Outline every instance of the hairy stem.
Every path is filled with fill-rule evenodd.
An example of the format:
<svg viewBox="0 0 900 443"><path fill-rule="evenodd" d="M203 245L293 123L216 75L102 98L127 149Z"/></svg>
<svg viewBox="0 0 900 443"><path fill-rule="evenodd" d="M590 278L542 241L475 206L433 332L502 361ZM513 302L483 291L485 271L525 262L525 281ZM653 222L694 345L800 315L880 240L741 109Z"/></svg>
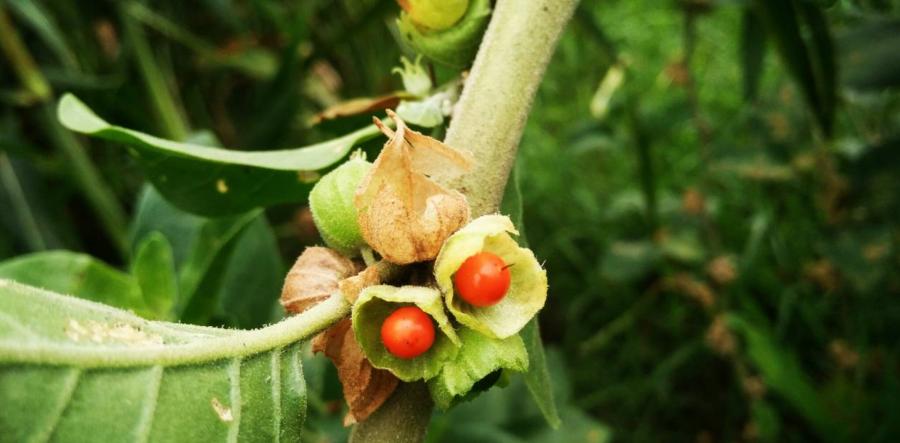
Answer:
<svg viewBox="0 0 900 443"><path fill-rule="evenodd" d="M498 0L492 18L450 124L445 142L452 147L471 151L476 159L476 167L469 173L459 178L435 177L438 181L454 187L467 196L475 217L497 211L509 175L535 94L558 41L560 35L577 4L577 0L540 0L520 1Z"/></svg>
<svg viewBox="0 0 900 443"><path fill-rule="evenodd" d="M578 0L534 0L524 1L498 0L461 97L453 116L445 141L450 146L471 151L476 159L476 167L464 177L434 176L436 180L459 190L467 196L474 216L492 213L498 209L535 94L561 34L576 5ZM355 428L351 436L350 442L416 442L424 439L432 407L428 392L421 384L401 386L384 407Z"/></svg>

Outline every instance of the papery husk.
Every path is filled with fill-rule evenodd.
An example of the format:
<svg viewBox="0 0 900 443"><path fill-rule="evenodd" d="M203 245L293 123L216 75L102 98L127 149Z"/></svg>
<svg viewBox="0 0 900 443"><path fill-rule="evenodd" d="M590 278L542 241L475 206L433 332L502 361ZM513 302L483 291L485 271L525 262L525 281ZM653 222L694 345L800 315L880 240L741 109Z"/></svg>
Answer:
<svg viewBox="0 0 900 443"><path fill-rule="evenodd" d="M298 258L286 276L281 296L279 301L286 310L291 313L300 313L327 299L333 293L339 289L339 282L347 277L355 275L359 269L355 263L334 250L323 247L308 247Z"/></svg>
<svg viewBox="0 0 900 443"><path fill-rule="evenodd" d="M355 338L351 325L351 320L347 318L337 323L314 339L312 343L312 352L321 352L331 359L337 369L338 377L342 385L344 397L349 407L348 413L343 420L345 426L363 421L380 407L390 396L399 383L399 379L390 372L386 370L374 368L366 358L361 347Z"/></svg>
<svg viewBox="0 0 900 443"><path fill-rule="evenodd" d="M357 189L355 200L357 219L364 240L385 259L395 264L406 264L434 259L446 239L469 220L470 210L465 196L454 190L446 189L427 177L440 170L445 175L448 170L462 172L471 168L471 156L467 153L453 149L434 139L408 128L396 114L389 110L388 115L396 122L397 130L393 131L375 118L375 123L389 139L376 161Z"/></svg>
<svg viewBox="0 0 900 443"><path fill-rule="evenodd" d="M508 217L496 214L479 217L452 235L444 245L434 265L435 279L443 294L447 308L458 322L489 337L503 339L518 333L544 306L548 289L546 272L540 265L530 249L521 247L509 234L519 235ZM468 257L483 251L494 253L510 266L511 283L506 295L495 306L477 307L469 304L457 296L453 283L453 276Z"/></svg>
<svg viewBox="0 0 900 443"><path fill-rule="evenodd" d="M418 286L408 286L398 287L386 285L378 285L364 288L352 308L352 321L355 335L366 356L374 367L389 370L400 379L407 382L430 379L439 373L445 362L452 360L458 351L459 339L444 310L440 292L434 288ZM417 306L436 323L434 344L426 352L412 359L403 359L395 356L387 350L381 340L381 327L386 318L397 309L406 306Z"/></svg>

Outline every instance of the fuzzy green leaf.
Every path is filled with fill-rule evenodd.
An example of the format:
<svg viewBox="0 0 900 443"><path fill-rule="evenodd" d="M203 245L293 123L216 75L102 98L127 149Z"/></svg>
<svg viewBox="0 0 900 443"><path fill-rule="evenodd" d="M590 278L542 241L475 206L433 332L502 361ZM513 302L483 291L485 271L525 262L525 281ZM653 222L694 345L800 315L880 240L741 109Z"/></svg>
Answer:
<svg viewBox="0 0 900 443"><path fill-rule="evenodd" d="M461 346L459 351L454 359L446 363L438 376L429 380L428 385L431 395L437 406L443 409L447 409L459 398L470 392L477 382L498 369L507 369L520 372L527 370L529 363L528 355L521 337L514 335L504 339L494 339L467 328L461 328L459 332Z"/></svg>
<svg viewBox="0 0 900 443"><path fill-rule="evenodd" d="M437 375L444 363L454 358L458 350L459 339L444 311L440 293L432 288L413 286L396 287L385 285L370 286L363 290L354 304L352 312L352 320L355 336L367 357L374 367L389 370L400 379L404 381L427 380ZM439 325L433 346L425 353L412 359L401 359L388 352L382 343L380 337L380 330L384 320L398 307L416 305L431 317Z"/></svg>
<svg viewBox="0 0 900 443"><path fill-rule="evenodd" d="M63 125L71 130L129 146L150 180L168 200L180 208L193 213L210 216L237 214L259 207L288 202L304 201L315 182L323 172L346 156L352 147L379 134L377 127L369 126L339 138L302 148L266 151L238 151L170 141L132 130L109 124L98 116L75 96L67 94L59 101L58 116Z"/></svg>
<svg viewBox="0 0 900 443"><path fill-rule="evenodd" d="M529 365L528 370L524 375L525 383L532 398L537 405L548 424L555 429L562 425L553 391L550 373L547 364L537 319L536 317L526 325L521 334L525 346L528 352Z"/></svg>
<svg viewBox="0 0 900 443"><path fill-rule="evenodd" d="M487 215L474 220L451 236L444 244L435 262L435 276L449 310L458 321L468 327L491 337L506 338L518 333L537 313L545 304L547 293L547 277L531 250L519 246L508 233L518 234L509 218L501 215ZM499 303L488 307L474 307L456 297L451 277L467 258L481 251L487 251L497 255L510 265L511 283L506 295Z"/></svg>
<svg viewBox="0 0 900 443"><path fill-rule="evenodd" d="M149 321L102 305L2 280L0 284L0 404L6 405L0 415L0 434L8 441L152 441L298 441L305 412L306 391L299 360L300 342L348 313L349 307L341 297L333 297L307 312L266 328L249 331L229 330Z"/></svg>

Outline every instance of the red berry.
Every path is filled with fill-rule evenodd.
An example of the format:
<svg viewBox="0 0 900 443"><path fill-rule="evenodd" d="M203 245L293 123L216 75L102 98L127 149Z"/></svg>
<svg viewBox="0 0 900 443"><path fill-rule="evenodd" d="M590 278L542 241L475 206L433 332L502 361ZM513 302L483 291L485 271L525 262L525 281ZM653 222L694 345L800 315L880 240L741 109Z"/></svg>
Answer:
<svg viewBox="0 0 900 443"><path fill-rule="evenodd" d="M456 290L460 297L471 305L482 307L490 306L499 302L506 294L509 288L511 280L509 268L502 258L489 252L481 252L470 257L462 264L453 277Z"/></svg>
<svg viewBox="0 0 900 443"><path fill-rule="evenodd" d="M381 330L381 338L384 345L389 352L400 359L412 359L428 351L433 344L435 337L435 330L431 317L416 306L406 306L396 310L384 320Z"/></svg>

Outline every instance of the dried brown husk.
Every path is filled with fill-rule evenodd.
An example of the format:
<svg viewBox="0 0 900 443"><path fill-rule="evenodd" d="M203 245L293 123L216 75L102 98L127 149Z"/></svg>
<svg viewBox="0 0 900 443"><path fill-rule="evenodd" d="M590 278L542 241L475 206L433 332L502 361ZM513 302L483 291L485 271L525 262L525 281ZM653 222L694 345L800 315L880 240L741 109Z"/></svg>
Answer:
<svg viewBox="0 0 900 443"><path fill-rule="evenodd" d="M363 421L383 404L390 396L400 381L389 371L372 367L355 338L349 317L337 323L314 339L312 343L313 352L321 352L331 359L335 365L343 388L344 397L349 407L349 411L343 420L346 426Z"/></svg>
<svg viewBox="0 0 900 443"><path fill-rule="evenodd" d="M289 313L300 313L326 299L333 293L339 289L339 282L347 277L355 275L359 268L354 262L331 249L323 247L308 247L300 256L287 274L280 299L280 302Z"/></svg>
<svg viewBox="0 0 900 443"><path fill-rule="evenodd" d="M396 122L397 130L393 131L376 118L375 123L389 139L368 175L364 178L357 191L355 201L358 212L358 222L365 241L385 259L395 264L406 264L434 259L446 238L469 221L470 210L465 196L454 190L446 189L428 177L439 171L444 175L455 172L461 173L470 169L472 164L471 155L454 149L432 138L412 130L392 111L388 110L388 115Z"/></svg>

